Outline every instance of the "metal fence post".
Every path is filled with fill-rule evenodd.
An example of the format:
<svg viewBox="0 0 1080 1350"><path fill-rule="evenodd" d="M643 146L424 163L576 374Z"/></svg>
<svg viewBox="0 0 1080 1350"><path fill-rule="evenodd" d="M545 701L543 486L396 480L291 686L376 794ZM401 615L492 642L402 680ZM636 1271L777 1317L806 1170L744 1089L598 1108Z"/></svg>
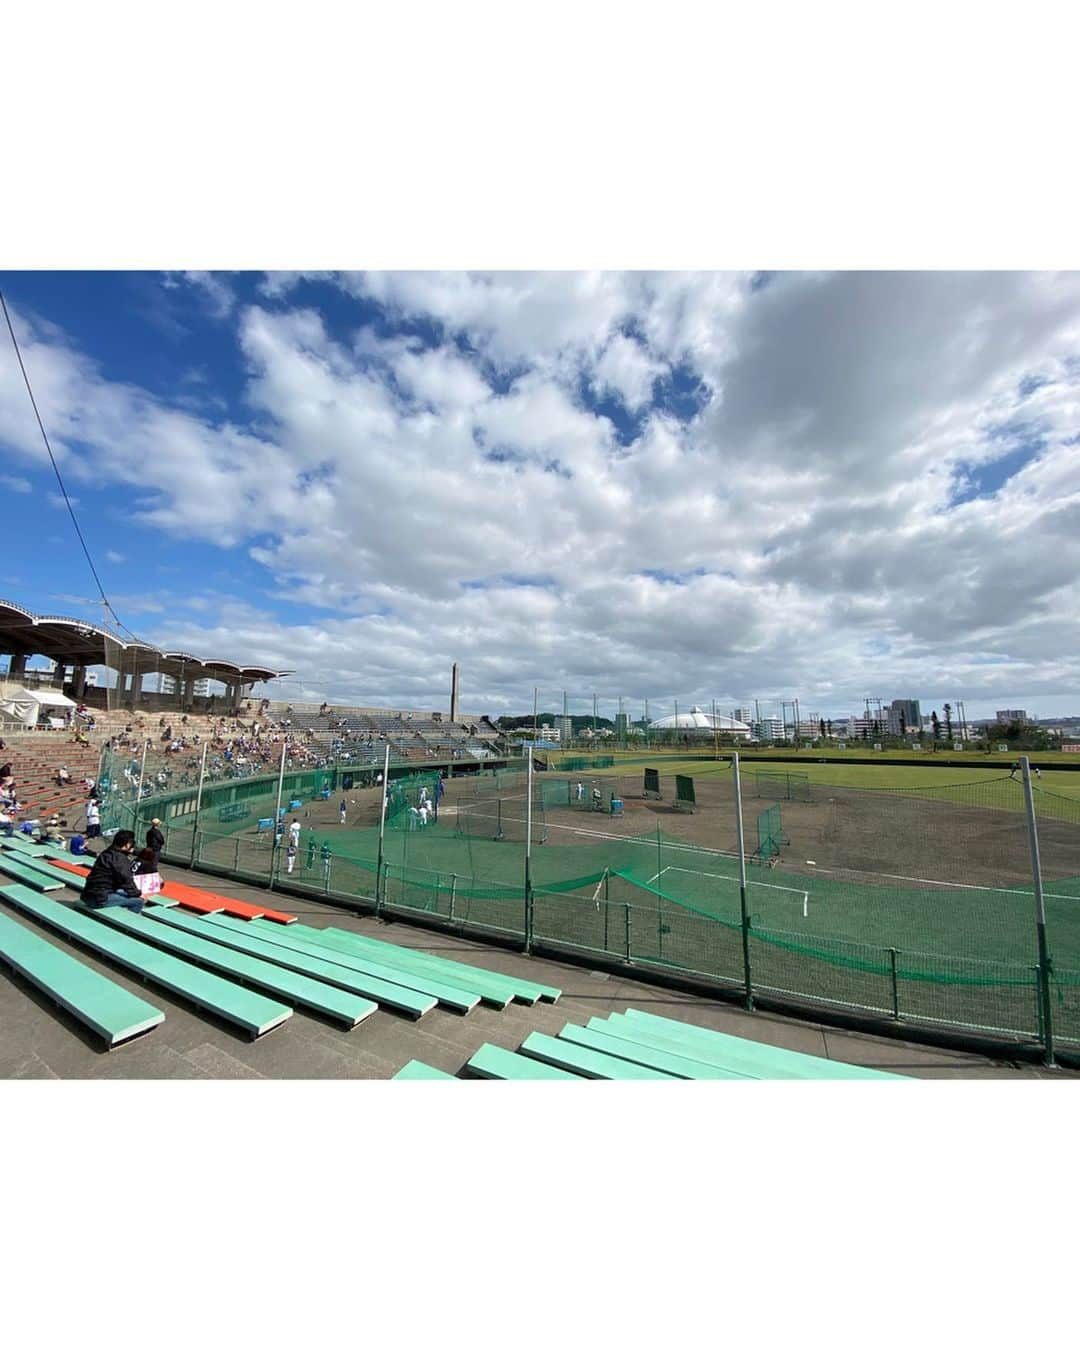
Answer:
<svg viewBox="0 0 1080 1350"><path fill-rule="evenodd" d="M897 949L889 948L891 986L892 1008L892 1016L895 1020L899 1020L898 986L897 963Z"/></svg>
<svg viewBox="0 0 1080 1350"><path fill-rule="evenodd" d="M530 867L531 853L532 808L533 760L532 745L528 746L527 772L526 836L524 864L525 911L524 916L524 954L531 954L532 944L533 902ZM501 797L500 799L500 828L501 826Z"/></svg>
<svg viewBox="0 0 1080 1350"><path fill-rule="evenodd" d="M629 903L624 904L625 918L625 959L627 963L631 963L631 908Z"/></svg>
<svg viewBox="0 0 1080 1350"><path fill-rule="evenodd" d="M1029 757L1023 754L1020 758L1023 781L1035 904L1036 932L1037 939L1040 1005L1042 1010L1042 1034L1045 1064L1051 1067L1054 1063L1053 1030L1050 991L1052 964L1047 941L1046 922L1036 817L1032 789Z"/></svg>
<svg viewBox="0 0 1080 1350"><path fill-rule="evenodd" d="M739 877L740 903L745 990L745 1005L748 1010L754 1009L749 937L750 931L747 897L747 885L739 756L738 751L733 751L732 760Z"/></svg>
<svg viewBox="0 0 1080 1350"><path fill-rule="evenodd" d="M451 886L449 906L449 921L453 922L455 917L454 912L456 893L456 886L457 878L456 874L452 874L451 881Z"/></svg>
<svg viewBox="0 0 1080 1350"><path fill-rule="evenodd" d="M195 866L196 840L199 816L201 805L205 773L206 757L209 743L204 743L201 759L194 819L192 826L191 861L191 865Z"/></svg>
<svg viewBox="0 0 1080 1350"><path fill-rule="evenodd" d="M381 884L382 880L384 839L387 811L387 803L389 771L390 746L388 741L385 748L384 765L382 780L382 786L376 870L375 909L375 917L379 917L381 913Z"/></svg>
<svg viewBox="0 0 1080 1350"><path fill-rule="evenodd" d="M609 923L610 901L609 876L609 869L605 867L604 880L604 922L603 926L604 934L604 948L605 954L608 950Z"/></svg>

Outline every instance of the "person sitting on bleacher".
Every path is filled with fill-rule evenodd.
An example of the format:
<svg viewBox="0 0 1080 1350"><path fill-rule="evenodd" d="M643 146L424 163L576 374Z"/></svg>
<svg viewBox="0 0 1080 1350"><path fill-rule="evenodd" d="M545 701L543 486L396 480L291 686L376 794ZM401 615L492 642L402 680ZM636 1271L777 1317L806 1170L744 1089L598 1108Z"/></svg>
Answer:
<svg viewBox="0 0 1080 1350"><path fill-rule="evenodd" d="M143 902L140 891L134 880L132 868L132 856L135 845L135 834L130 830L118 830L110 845L97 858L87 879L83 894L83 903L92 908L101 908L109 906L121 906L138 913L143 909Z"/></svg>
<svg viewBox="0 0 1080 1350"><path fill-rule="evenodd" d="M50 843L62 845L66 842L60 830L61 826L67 824L54 812L47 821L38 823L38 841L45 845Z"/></svg>

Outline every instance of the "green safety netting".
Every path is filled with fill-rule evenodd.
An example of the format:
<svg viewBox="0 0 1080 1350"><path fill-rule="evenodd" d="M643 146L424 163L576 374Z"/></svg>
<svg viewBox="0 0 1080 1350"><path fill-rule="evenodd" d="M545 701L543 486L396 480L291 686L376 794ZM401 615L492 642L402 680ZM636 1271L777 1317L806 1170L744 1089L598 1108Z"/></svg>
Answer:
<svg viewBox="0 0 1080 1350"><path fill-rule="evenodd" d="M760 795L783 800L763 813L746 807L748 852L754 848L751 820L762 814L760 838L780 843L748 871L749 946L754 988L795 1000L954 1027L995 1031L1036 1040L1041 1034L1031 867L1022 785L1006 773L979 782L869 791L819 783L769 784ZM534 940L573 952L595 953L702 975L738 986L744 978L741 907L731 779L715 780L710 848L664 830L615 835L610 798L641 793L640 780L546 773L534 775L530 859ZM381 854L377 821L343 831L305 823L293 885L340 896L380 897L383 904L518 937L525 927L526 780L517 769L455 780L435 822L418 829L408 809L438 791L438 773L417 770L393 782ZM222 779L205 784L197 836L190 782L141 800L125 787L109 795L108 826L162 816L174 847L207 865L256 881L278 874L271 829L258 828L274 814L276 777ZM1080 801L1035 788L1053 976L1055 1036L1080 1046ZM311 801L341 771L287 773L283 801ZM601 785L603 811L591 817L593 783ZM123 759L114 757L107 770L123 779ZM747 772L743 794L758 795Z"/></svg>

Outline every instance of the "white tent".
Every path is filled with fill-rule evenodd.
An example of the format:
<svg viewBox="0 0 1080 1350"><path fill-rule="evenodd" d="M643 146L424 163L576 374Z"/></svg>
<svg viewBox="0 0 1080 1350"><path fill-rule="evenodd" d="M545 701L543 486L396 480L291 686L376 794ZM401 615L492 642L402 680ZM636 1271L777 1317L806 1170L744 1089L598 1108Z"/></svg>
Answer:
<svg viewBox="0 0 1080 1350"><path fill-rule="evenodd" d="M0 698L0 714L20 722L26 728L31 729L36 726L42 710L47 708L66 709L73 709L77 706L74 701L56 690L46 689L29 690L8 686Z"/></svg>

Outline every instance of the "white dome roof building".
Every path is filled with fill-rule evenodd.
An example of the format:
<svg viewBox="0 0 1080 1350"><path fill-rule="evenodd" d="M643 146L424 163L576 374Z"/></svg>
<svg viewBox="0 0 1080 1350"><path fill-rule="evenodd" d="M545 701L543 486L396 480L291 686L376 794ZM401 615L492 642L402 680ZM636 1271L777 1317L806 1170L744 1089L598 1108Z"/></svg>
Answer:
<svg viewBox="0 0 1080 1350"><path fill-rule="evenodd" d="M649 730L664 731L677 731L692 735L712 736L718 733L742 739L750 739L751 729L747 724L730 717L706 712L695 704L689 711L652 721L649 725Z"/></svg>

